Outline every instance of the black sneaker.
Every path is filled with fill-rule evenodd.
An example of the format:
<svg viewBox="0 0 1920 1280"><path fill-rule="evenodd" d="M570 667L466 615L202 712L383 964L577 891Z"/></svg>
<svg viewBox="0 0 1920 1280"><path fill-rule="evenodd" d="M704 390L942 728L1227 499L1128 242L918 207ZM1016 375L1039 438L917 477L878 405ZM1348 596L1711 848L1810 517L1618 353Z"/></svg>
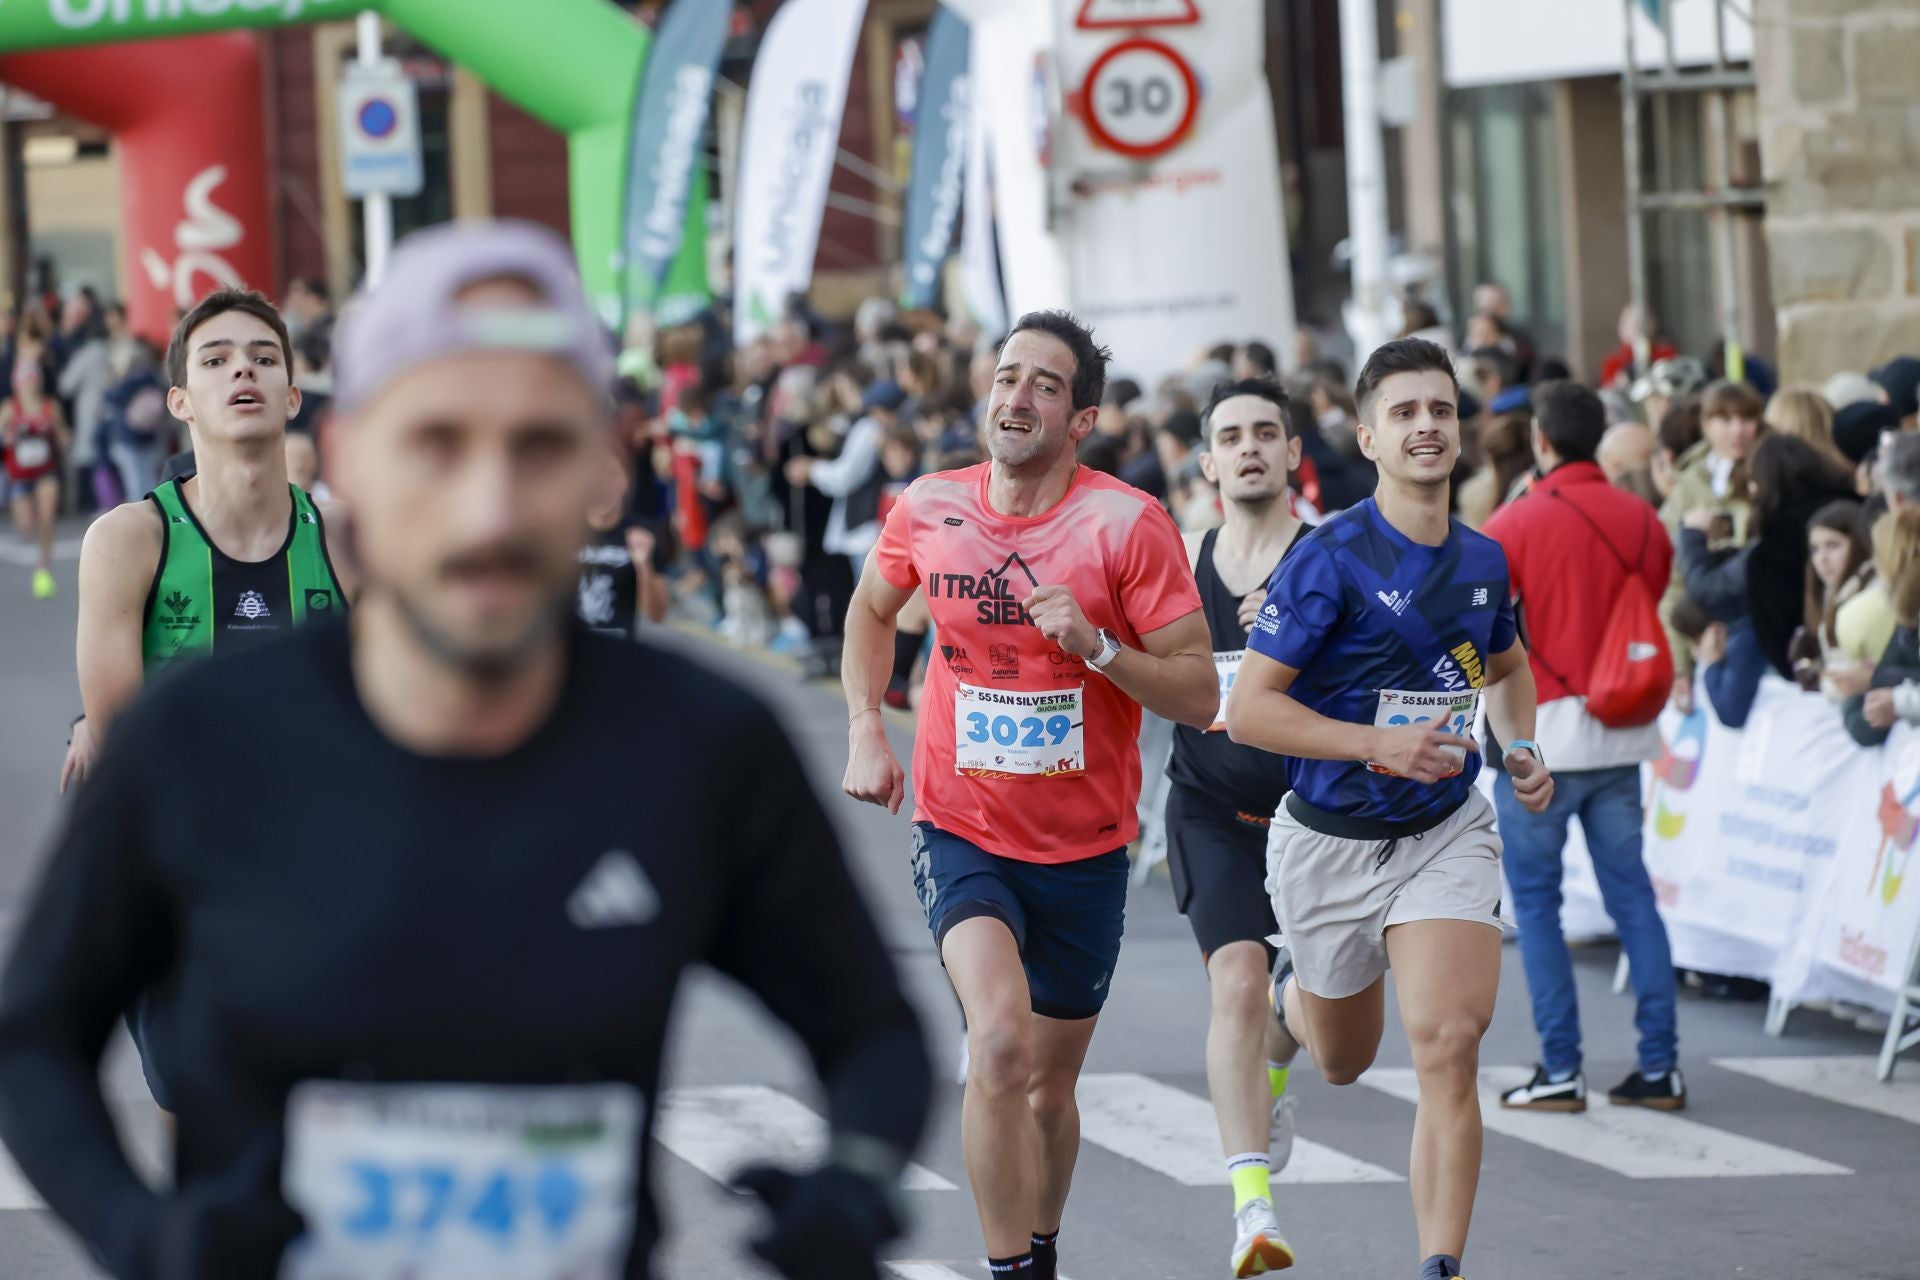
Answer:
<svg viewBox="0 0 1920 1280"><path fill-rule="evenodd" d="M1576 1071L1569 1079L1555 1082L1543 1066L1537 1066L1532 1077L1527 1083L1503 1092L1500 1099L1502 1108L1564 1113L1583 1112L1587 1109L1587 1088L1583 1072Z"/></svg>
<svg viewBox="0 0 1920 1280"><path fill-rule="evenodd" d="M1615 1105L1639 1106L1657 1110L1676 1111L1685 1108L1687 1096L1681 1071L1676 1067L1661 1075L1652 1077L1636 1071L1608 1093L1608 1101Z"/></svg>

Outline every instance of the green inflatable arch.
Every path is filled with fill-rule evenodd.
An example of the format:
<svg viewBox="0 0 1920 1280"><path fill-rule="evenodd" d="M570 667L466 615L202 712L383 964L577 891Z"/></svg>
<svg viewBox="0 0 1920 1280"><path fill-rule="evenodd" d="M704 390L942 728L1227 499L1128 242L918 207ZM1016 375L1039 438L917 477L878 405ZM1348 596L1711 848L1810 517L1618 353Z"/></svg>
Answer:
<svg viewBox="0 0 1920 1280"><path fill-rule="evenodd" d="M0 53L164 38L230 30L352 18L365 9L377 11L476 75L514 103L568 137L572 234L584 284L607 316L618 313L616 260L634 92L651 43L647 28L605 0L5 0L0 3Z"/></svg>

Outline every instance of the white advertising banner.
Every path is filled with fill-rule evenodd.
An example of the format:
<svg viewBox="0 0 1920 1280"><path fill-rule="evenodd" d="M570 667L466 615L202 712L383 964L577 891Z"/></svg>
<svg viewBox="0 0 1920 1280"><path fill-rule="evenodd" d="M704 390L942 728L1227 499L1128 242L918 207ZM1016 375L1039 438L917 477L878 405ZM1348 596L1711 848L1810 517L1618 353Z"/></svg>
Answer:
<svg viewBox="0 0 1920 1280"><path fill-rule="evenodd" d="M1292 291L1271 100L1264 69L1264 6L1223 0L1123 5L1108 16L1080 0L1055 0L1059 80L1067 116L1054 132L1052 166L1059 213L1055 229L1068 265L1072 307L1114 351L1114 370L1148 381L1183 368L1196 351L1219 341L1264 340L1289 359L1294 349Z"/></svg>
<svg viewBox="0 0 1920 1280"><path fill-rule="evenodd" d="M964 301L985 335L996 339L1010 327L995 240L991 163L991 136L984 109L976 96L968 121L967 151L963 169L963 199L960 255ZM970 90L981 82L977 70L970 72Z"/></svg>
<svg viewBox="0 0 1920 1280"><path fill-rule="evenodd" d="M1859 755L1877 756L1877 768L1858 770L1861 776L1849 789L1847 810L1830 815L1845 854L1813 903L1803 932L1804 986L1817 993L1842 995L1887 1007L1904 979L1920 923L1920 879L1911 860L1920 832L1920 734L1898 725L1885 748Z"/></svg>
<svg viewBox="0 0 1920 1280"><path fill-rule="evenodd" d="M1770 675L1763 681L1744 730L1729 730L1706 708L1704 690L1690 716L1667 713L1661 725L1665 748L1649 785L1646 859L1673 942L1676 963L1683 967L1773 980L1778 959L1833 869L1848 816L1869 804L1876 754L1853 744L1833 704Z"/></svg>
<svg viewBox="0 0 1920 1280"><path fill-rule="evenodd" d="M743 346L766 331L780 316L788 297L809 287L865 0L790 0L775 13L757 54L748 88L743 131L740 192L735 233L735 341Z"/></svg>
<svg viewBox="0 0 1920 1280"><path fill-rule="evenodd" d="M977 112L988 134L981 142L989 154L991 191L1006 312L1015 317L1031 310L1059 308L1071 304L1065 259L1052 229L1049 163L1057 131L1050 101L1054 35L1052 6L1039 0L959 0L952 4L969 22L973 36L970 59ZM985 294L984 246L975 238L973 259ZM970 304L984 307L985 299L969 292ZM972 222L975 205L967 205L965 216ZM976 204L984 191L975 187Z"/></svg>

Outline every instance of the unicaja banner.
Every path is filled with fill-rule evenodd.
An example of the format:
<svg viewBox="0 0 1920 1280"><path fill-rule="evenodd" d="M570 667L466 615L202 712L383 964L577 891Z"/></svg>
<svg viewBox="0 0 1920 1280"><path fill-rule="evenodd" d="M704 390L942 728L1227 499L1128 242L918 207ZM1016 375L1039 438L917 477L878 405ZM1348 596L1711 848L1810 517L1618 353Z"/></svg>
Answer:
<svg viewBox="0 0 1920 1280"><path fill-rule="evenodd" d="M902 302L908 309L932 306L939 291L941 269L949 255L963 203L963 172L967 157L972 117L971 82L967 67L970 36L966 23L944 7L937 13L928 36L925 69L913 145L912 167L905 203L904 239L905 285Z"/></svg>
<svg viewBox="0 0 1920 1280"><path fill-rule="evenodd" d="M735 245L735 340L743 346L762 334L779 318L789 297L810 284L855 48L866 0L790 0L777 11L762 42L749 86L745 111Z"/></svg>
<svg viewBox="0 0 1920 1280"><path fill-rule="evenodd" d="M657 28L637 99L629 162L623 240L624 296L629 312L651 310L680 249L684 232L704 233L704 220L696 224L687 218L710 107L714 80L731 18L731 7L702 0L676 0Z"/></svg>

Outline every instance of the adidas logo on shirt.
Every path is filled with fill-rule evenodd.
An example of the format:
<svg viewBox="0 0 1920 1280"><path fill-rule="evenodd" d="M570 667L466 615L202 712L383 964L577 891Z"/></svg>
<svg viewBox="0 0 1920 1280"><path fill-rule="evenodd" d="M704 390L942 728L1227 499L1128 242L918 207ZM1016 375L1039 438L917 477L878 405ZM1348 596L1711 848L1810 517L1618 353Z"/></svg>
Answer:
<svg viewBox="0 0 1920 1280"><path fill-rule="evenodd" d="M631 853L620 850L607 852L596 863L569 898L566 905L568 919L582 930L644 925L658 916L660 905L658 894L644 870Z"/></svg>

